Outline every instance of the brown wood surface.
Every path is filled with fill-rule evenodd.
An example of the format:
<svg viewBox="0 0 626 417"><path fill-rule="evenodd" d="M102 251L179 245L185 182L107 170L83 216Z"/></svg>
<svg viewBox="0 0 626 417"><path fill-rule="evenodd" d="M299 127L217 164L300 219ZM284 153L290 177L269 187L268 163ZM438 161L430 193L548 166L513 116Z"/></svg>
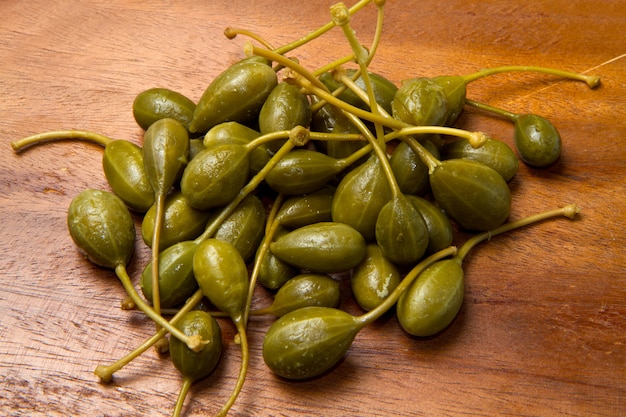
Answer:
<svg viewBox="0 0 626 417"><path fill-rule="evenodd" d="M520 112L535 112L552 120L562 134L564 149L559 163L543 171L522 166L511 184L513 196L512 219L573 202L584 210L578 221L558 220L496 238L473 251L465 263L467 278L465 304L451 327L436 337L420 339L405 335L391 314L359 333L344 361L329 374L311 381L294 383L275 378L262 362L261 343L270 318L253 318L250 324L251 362L246 385L231 414L235 416L381 416L438 415L626 416L626 258L624 250L626 135L626 3L618 0L484 1L389 0L383 42L370 68L396 82L418 75L465 74L481 68L512 64L549 66L602 76L602 87L592 91L583 84L540 75L499 75L470 84L467 96ZM302 36L326 22L331 1L126 1L0 1L0 208L1 212L0 285L0 416L170 416L181 379L169 361L149 351L118 373L109 385L100 385L92 370L119 358L150 335L154 327L140 313L119 310L123 290L111 271L93 267L78 254L64 224L70 199L86 187L108 188L101 169L101 149L95 145L65 141L37 147L16 155L8 142L38 132L71 128L89 130L141 143L141 132L132 118L131 105L136 93L155 86L174 88L196 101L213 77L243 55L244 37L229 41L221 34L226 25L253 29L277 46ZM222 320L226 341L224 358L214 375L194 386L184 409L187 416L210 415L218 410L232 389L239 367L239 349L232 341L234 329ZM315 68L349 51L340 30L294 53L306 67ZM512 127L507 121L469 110L457 125L487 132L512 145ZM368 45L375 16L371 6L352 20L358 35ZM135 280L149 256L141 244L129 268ZM346 291L343 307L358 314ZM260 290L254 302L268 301Z"/></svg>

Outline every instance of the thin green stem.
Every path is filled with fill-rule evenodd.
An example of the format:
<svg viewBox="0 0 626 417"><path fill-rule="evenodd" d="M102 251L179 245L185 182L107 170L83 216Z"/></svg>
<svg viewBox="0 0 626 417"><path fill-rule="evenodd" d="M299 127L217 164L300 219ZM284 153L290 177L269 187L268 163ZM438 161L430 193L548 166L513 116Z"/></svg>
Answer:
<svg viewBox="0 0 626 417"><path fill-rule="evenodd" d="M345 73L345 71L338 65L333 68L329 68L327 69L333 73L334 78L340 80L338 81L343 82L343 76L350 81L352 85L356 85L355 82L361 75L361 70L357 69L349 78ZM327 104L326 100L320 99L311 106L312 113L314 113ZM330 93L335 97L337 97L349 88L347 84L343 84ZM369 105L369 96L361 88L357 86L357 88L361 94L357 94L363 101ZM354 55L351 55L353 59L354 59ZM316 70L315 74L318 74ZM336 75L341 74L343 75Z"/></svg>
<svg viewBox="0 0 626 417"><path fill-rule="evenodd" d="M395 304L401 295L424 270L434 263L448 256L454 256L457 252L456 247L452 246L435 253L424 259L411 269L394 290L384 301L375 308L364 314L354 319L356 323L363 327L379 318Z"/></svg>
<svg viewBox="0 0 626 417"><path fill-rule="evenodd" d="M310 33L306 36L300 39L285 45L275 50L276 54L284 54L305 44L321 36L335 27L335 25L333 22L329 22L316 30ZM361 0L350 8L349 11L350 14L354 14L369 4L373 0Z"/></svg>
<svg viewBox="0 0 626 417"><path fill-rule="evenodd" d="M478 79L497 74L509 72L533 72L556 76L584 82L591 88L594 88L600 85L600 76L588 75L556 69L537 66L502 66L498 67L482 69L474 73L462 76L466 83L472 82Z"/></svg>
<svg viewBox="0 0 626 417"><path fill-rule="evenodd" d="M106 366L102 365L97 366L94 372L100 379L102 383L106 383L110 381L113 374L121 369L137 357L139 356L164 337L167 333L167 329L160 328L154 335L128 354L111 364ZM168 322L173 326L186 314L198 305L204 296L201 290L197 290L187 301L183 307L177 311L175 315Z"/></svg>
<svg viewBox="0 0 626 417"><path fill-rule="evenodd" d="M183 377L182 383L173 412L172 417L180 417L183 408L184 402L189 390L193 383L192 379L187 377Z"/></svg>
<svg viewBox="0 0 626 417"><path fill-rule="evenodd" d="M418 156L422 161L429 169L429 175L433 172L435 168L442 163L436 158L422 145L414 138L410 136L402 136L401 138Z"/></svg>
<svg viewBox="0 0 626 417"><path fill-rule="evenodd" d="M259 146L276 140L288 138L291 132L288 130L282 131L272 132L258 137L243 146L245 146L249 152ZM327 141L346 140L344 141L361 140L365 139L359 134L340 134L317 132L309 132L310 139L314 140Z"/></svg>
<svg viewBox="0 0 626 417"><path fill-rule="evenodd" d="M341 109L349 112L361 118L392 128L399 129L411 126L403 122L389 117L383 117L350 105L332 95L327 88L316 76L301 65L279 55L272 51L256 47L252 45L248 45L249 53L267 58L271 60L275 60L292 71L285 76L285 81L294 82L303 88L316 95L321 99Z"/></svg>
<svg viewBox="0 0 626 417"><path fill-rule="evenodd" d="M127 273L125 265L121 264L115 268L116 274L124 287L127 293L140 310L142 311L157 324L163 327L182 342L186 344L190 349L196 352L200 351L206 343L202 339L200 336L188 336L183 333L172 325L159 314L140 297L133 286L130 278Z"/></svg>
<svg viewBox="0 0 626 417"><path fill-rule="evenodd" d="M574 219L581 209L575 204L571 204L560 208L548 211L529 216L519 220L506 223L490 231L487 231L474 236L464 243L459 250L456 256L456 258L462 261L472 248L483 241L488 240L492 237L509 231L551 218L560 216L564 216L570 219Z"/></svg>
<svg viewBox="0 0 626 417"><path fill-rule="evenodd" d="M412 126L391 132L386 135L388 141L389 140L400 138L401 139L405 136L425 134L437 134L460 137L468 140L468 141L474 148L478 148L484 144L489 138L484 132L473 132L451 127L439 126Z"/></svg>
<svg viewBox="0 0 626 417"><path fill-rule="evenodd" d="M335 25L340 26L343 31L359 64L365 64L368 57L368 52L360 43L356 37L356 35L350 25L350 14L348 8L342 3L335 3L330 9L332 21Z"/></svg>
<svg viewBox="0 0 626 417"><path fill-rule="evenodd" d="M373 40L369 52L366 62L366 66L368 66L374 56L379 45L382 34L384 17L384 1L375 1L377 8L377 22ZM318 76L328 71L334 70L347 63L357 59L354 53L339 59L334 62L324 66L313 72L314 75ZM312 108L313 114L322 107L327 104L323 99L313 104ZM342 86L332 92L333 96L337 97L340 94L347 88ZM361 71L359 68L352 76L351 80L355 81L361 76Z"/></svg>
<svg viewBox="0 0 626 417"><path fill-rule="evenodd" d="M251 316L259 316L268 315L270 314L275 315L274 312L275 310L274 305L269 305L269 306L262 308L254 310L251 310L249 314Z"/></svg>
<svg viewBox="0 0 626 417"><path fill-rule="evenodd" d="M304 78L294 74L293 81L321 99L334 106L358 117L374 123L378 123L386 127L394 129L399 129L411 127L411 125L391 117L385 117L378 114L374 114L370 111L364 110L349 104L335 97L327 91L314 85Z"/></svg>
<svg viewBox="0 0 626 417"><path fill-rule="evenodd" d="M361 88L357 85L353 78L355 77L349 77L345 74L339 75L339 80L348 88L371 108L374 113L374 109L371 105L372 102L370 96ZM378 104L380 103L376 103L376 112L381 115L385 117L392 117Z"/></svg>
<svg viewBox="0 0 626 417"><path fill-rule="evenodd" d="M381 40L382 35L383 31L384 15L384 10L385 0L379 0L374 2L377 8L377 21L373 40L369 50L369 55L366 63L368 66L375 55Z"/></svg>
<svg viewBox="0 0 626 417"><path fill-rule="evenodd" d="M249 289L243 317L244 328L246 327L250 313L254 289L260 270L261 264L268 250L276 231L280 225L279 221L274 221L277 213L281 206L284 198L283 194L280 192L274 201L267 219L269 227L266 227L266 233L255 257L254 264L250 277Z"/></svg>
<svg viewBox="0 0 626 417"><path fill-rule="evenodd" d="M152 275L151 273L152 289L152 304L154 309L157 314L161 314L159 270L159 243L164 219L165 193L157 193L156 198L156 202L155 220L152 238L151 251ZM157 323L157 331L160 329Z"/></svg>
<svg viewBox="0 0 626 417"><path fill-rule="evenodd" d="M309 82L315 85L319 88L327 90L324 84L312 73L303 66L296 62L288 58L273 51L255 46L249 43L244 46L247 55L256 55L278 63L286 68L289 68L306 78Z"/></svg>
<svg viewBox="0 0 626 417"><path fill-rule="evenodd" d="M369 144L365 145L346 157L338 160L338 162L342 168L342 169L346 168L350 166L354 163L367 155L371 152L373 148L370 142Z"/></svg>
<svg viewBox="0 0 626 417"><path fill-rule="evenodd" d="M371 112L375 115L380 116L379 107L376 100L375 94L367 67L369 62L371 61L371 57L367 50L362 46L350 24L350 19L346 7L341 3L337 3L331 10L334 22L342 27L345 37L347 38L357 60L368 98L368 102L374 105L370 105ZM378 147L382 147L385 143L383 138L384 134L383 128L380 123L374 123ZM388 163L385 154L385 159L380 162L384 164ZM391 184L393 191L400 188ZM376 152L380 159L380 153L374 144ZM394 179L393 183L397 185Z"/></svg>
<svg viewBox="0 0 626 417"><path fill-rule="evenodd" d="M385 150L378 142L369 130L359 118L348 112L344 112L344 113L369 141L369 144L379 160L385 176L390 187L393 198L396 198L403 194L398 184L390 164ZM384 141L384 134L383 139Z"/></svg>
<svg viewBox="0 0 626 417"><path fill-rule="evenodd" d="M288 138L289 134L288 130L272 132L260 136L252 140L243 146L245 146L249 152L253 150L259 146L267 144L277 140Z"/></svg>
<svg viewBox="0 0 626 417"><path fill-rule="evenodd" d="M332 133L314 132L313 130L310 134L310 139L318 141L360 141L365 140L362 134L338 133Z"/></svg>
<svg viewBox="0 0 626 417"><path fill-rule="evenodd" d="M511 121L511 122L515 122L519 117L519 115L513 113L500 108L495 107L487 104L478 102L474 100L466 99L466 104L472 107L501 116Z"/></svg>
<svg viewBox="0 0 626 417"><path fill-rule="evenodd" d="M251 31L241 28L237 28L227 27L224 31L224 35L229 39L234 39L238 35L243 35L255 40L268 49L273 50L275 49L269 42L259 35Z"/></svg>
<svg viewBox="0 0 626 417"><path fill-rule="evenodd" d="M411 126L406 123L389 117L384 117L350 105L335 97L329 92L327 88L316 76L301 65L279 55L272 51L250 45L247 46L251 54L261 56L271 60L275 60L293 71L285 76L285 81L292 82L297 84L321 99L341 109L349 112L363 119L392 128L399 129Z"/></svg>
<svg viewBox="0 0 626 417"><path fill-rule="evenodd" d="M272 205L268 214L266 223L265 234L267 235L271 234L274 227L274 223L277 222L276 218L281 207L284 201L284 194L280 192L272 204Z"/></svg>
<svg viewBox="0 0 626 417"><path fill-rule="evenodd" d="M340 58L333 62L325 65L319 68L312 72L316 77L318 77L323 74L327 72L335 70L337 68L350 62L354 62L355 58L354 54L350 54L342 58Z"/></svg>
<svg viewBox="0 0 626 417"><path fill-rule="evenodd" d="M272 169L298 144L292 140L290 135L290 140L286 142L281 147L258 173L242 188L238 194L228 205L223 208L215 219L210 223L202 234L193 241L198 244L213 236L217 230L224 221L236 208L247 195L254 191Z"/></svg>
<svg viewBox="0 0 626 417"><path fill-rule="evenodd" d="M222 408L217 414L218 417L222 417L226 416L242 390L246 377L249 364L249 349L245 325L243 321L243 316L238 319L234 317L233 321L238 331L239 341L241 348L241 363L240 370L236 384L229 398Z"/></svg>
<svg viewBox="0 0 626 417"><path fill-rule="evenodd" d="M105 147L112 141L115 140L105 136L94 132L79 130L59 130L46 132L33 135L11 142L12 149L17 152L29 146L45 142L61 140L76 139L92 142Z"/></svg>
<svg viewBox="0 0 626 417"><path fill-rule="evenodd" d="M248 316L258 316L262 315L271 314L273 310L273 306L269 306L259 309L251 309ZM207 311L207 313L214 317L219 317L223 318L230 317L228 314L222 311ZM162 309L162 314L175 314L181 310L174 309Z"/></svg>
<svg viewBox="0 0 626 417"><path fill-rule="evenodd" d="M368 52L368 55L366 59L366 66L371 62L380 43L382 33L384 17L384 2L375 2L377 7L377 22L373 40ZM357 56L353 53L337 60L318 69L312 72L317 76L334 69L349 62L357 60ZM360 76L360 72L355 75L355 79ZM332 8L331 13L332 15Z"/></svg>
<svg viewBox="0 0 626 417"><path fill-rule="evenodd" d="M323 107L329 103L325 100L323 99L319 99L311 105L311 110L314 115L317 111L318 111ZM331 93L334 97L338 97L342 92L346 90L346 86L341 86L336 89L331 92Z"/></svg>
<svg viewBox="0 0 626 417"><path fill-rule="evenodd" d="M461 129L437 126L415 126L388 133L384 137L385 143L395 139L401 138L405 141L404 137L413 135L428 134L442 134L460 137L467 139L476 147L485 142L487 136L480 132L474 132L466 131ZM370 142L347 157L337 160L342 167L348 167L357 161L370 153L373 149ZM422 149L427 152L422 156L429 159L434 167L440 162L429 152L424 148Z"/></svg>

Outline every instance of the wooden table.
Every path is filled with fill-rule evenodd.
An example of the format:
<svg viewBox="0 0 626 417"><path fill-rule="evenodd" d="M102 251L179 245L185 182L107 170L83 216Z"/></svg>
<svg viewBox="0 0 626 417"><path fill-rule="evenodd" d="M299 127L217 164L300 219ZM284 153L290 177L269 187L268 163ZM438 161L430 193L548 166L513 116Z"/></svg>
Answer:
<svg viewBox="0 0 626 417"><path fill-rule="evenodd" d="M230 413L234 416L373 416L444 415L613 416L626 415L626 239L624 234L626 153L626 3L619 1L547 1L387 1L384 37L371 69L398 83L410 77L469 73L481 68L505 65L541 65L602 76L602 87L592 91L583 84L547 76L523 74L499 75L470 84L468 96L517 112L534 112L550 119L561 132L564 148L558 164L543 170L522 166L510 184L513 196L511 220L575 201L583 210L578 221L556 220L499 237L478 247L466 260L466 294L463 308L451 327L436 337L421 339L406 336L391 313L359 334L345 359L331 373L310 381L294 383L278 379L263 364L260 344L271 318L253 318L250 324L251 364L244 390ZM181 379L169 361L149 351L118 373L109 385L101 385L93 373L95 366L116 360L149 336L154 328L140 313L119 310L123 290L111 271L92 266L79 255L66 230L66 209L72 197L85 188L108 188L101 167L101 149L96 145L64 141L33 148L18 155L11 150L9 142L31 134L58 129L84 129L141 143L141 131L132 118L131 103L138 92L156 86L174 89L197 101L208 83L229 64L242 57L245 38L227 39L221 34L227 25L255 30L276 46L298 38L328 21L330 1L126 1L3 1L0 6L1 213L0 288L0 414L7 416L170 416ZM217 411L232 389L239 366L239 348L231 341L235 330L224 320L225 354L217 372L194 387L184 409L187 416L211 415ZM337 30L294 53L307 68L315 68L349 51L341 31ZM501 119L468 109L457 125L486 132L512 145L512 125ZM376 16L371 6L352 19L362 42L369 45ZM141 244L129 268L135 280L149 256ZM359 311L345 293L343 307L358 315ZM268 301L260 290L254 302Z"/></svg>

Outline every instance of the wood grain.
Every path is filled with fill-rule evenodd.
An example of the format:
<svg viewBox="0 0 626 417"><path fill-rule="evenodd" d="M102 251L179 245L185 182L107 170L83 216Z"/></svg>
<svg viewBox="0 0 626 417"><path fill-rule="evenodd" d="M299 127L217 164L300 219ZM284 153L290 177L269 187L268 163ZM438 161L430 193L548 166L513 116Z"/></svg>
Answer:
<svg viewBox="0 0 626 417"><path fill-rule="evenodd" d="M626 238L624 234L626 153L626 3L619 1L549 1L387 1L385 34L371 69L398 83L410 77L469 73L481 68L512 64L547 66L600 75L604 84L594 91L583 84L544 76L521 74L495 76L469 85L468 96L517 112L534 112L549 118L561 132L565 148L559 163L543 171L522 166L511 184L513 198L512 219L572 202L583 208L579 221L558 220L495 238L479 247L466 258L467 287L464 306L451 327L436 337L421 339L406 336L390 313L358 335L346 357L334 371L314 380L295 383L276 378L263 364L260 346L269 318L254 318L250 324L251 366L245 387L231 414L235 416L404 416L411 415L626 416ZM102 386L92 372L96 366L119 358L150 335L154 327L139 313L119 310L123 289L111 272L92 266L79 255L65 228L66 209L72 197L85 188L108 188L101 167L101 149L95 145L72 142L50 143L15 155L8 142L34 133L69 128L89 130L141 143L141 132L132 119L131 105L136 93L155 86L172 88L197 101L208 82L228 65L243 56L243 39L228 40L221 34L226 25L252 29L278 45L297 39L326 22L331 1L127 1L4 0L0 6L0 127L2 146L0 169L2 240L0 251L0 415L9 416L170 416L181 379L168 360L146 353L117 374L112 383ZM225 355L216 372L193 388L185 409L186 416L210 415L217 411L232 389L238 371L239 350L232 342L234 328L224 320ZM313 69L350 50L340 31L335 31L296 52L303 64ZM512 126L503 120L469 109L457 124L463 128L485 131L512 145ZM369 44L376 15L370 7L352 20L358 36ZM149 256L140 241L129 270L135 280ZM357 314L344 281L344 308ZM265 303L268 297L259 291L254 302Z"/></svg>

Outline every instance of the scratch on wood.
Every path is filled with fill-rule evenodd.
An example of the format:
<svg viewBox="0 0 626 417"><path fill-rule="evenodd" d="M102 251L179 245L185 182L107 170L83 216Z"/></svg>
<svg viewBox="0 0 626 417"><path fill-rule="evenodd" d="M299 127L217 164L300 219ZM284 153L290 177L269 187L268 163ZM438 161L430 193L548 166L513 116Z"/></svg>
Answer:
<svg viewBox="0 0 626 417"><path fill-rule="evenodd" d="M543 92L552 88L556 85L564 81L565 80L559 80L547 86L537 90L525 95L517 97L514 101L523 101L530 97ZM626 57L626 52L625 54L619 55L593 67L588 69L581 72L581 74L587 74L600 68L615 62Z"/></svg>

